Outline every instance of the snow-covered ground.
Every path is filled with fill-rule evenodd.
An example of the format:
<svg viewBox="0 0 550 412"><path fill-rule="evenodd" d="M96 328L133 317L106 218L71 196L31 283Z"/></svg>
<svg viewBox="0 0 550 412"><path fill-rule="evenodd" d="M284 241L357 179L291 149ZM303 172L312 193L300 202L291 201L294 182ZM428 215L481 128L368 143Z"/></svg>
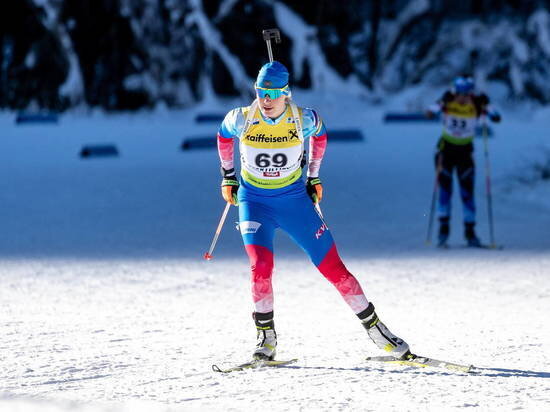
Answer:
<svg viewBox="0 0 550 412"><path fill-rule="evenodd" d="M108 116L99 113L65 115L58 125L15 126L12 114L0 114L0 411L346 410L402 411L407 410L547 410L550 406L550 323L550 182L521 186L516 180L529 173L531 161L547 143L550 117L504 113L504 124L495 126L490 145L496 241L505 247L499 251L462 249L461 207L455 194L451 243L458 247L443 251L424 245L433 183L432 159L439 126L431 123L386 125L382 121L383 110L403 108L403 101L375 108L356 98L295 93L297 102L317 107L330 129L359 128L366 135L363 143L331 142L321 171L326 190L322 208L348 268L357 276L387 326L408 341L416 353L480 367L479 373L467 375L434 369L423 370L366 363L364 357L380 354L340 297L284 234L276 242L275 300L280 359L299 357L297 364L283 369L258 370L224 375L211 372L211 364L229 365L247 360L255 343L255 330L252 322L247 262L235 224L236 211L232 209L212 261L202 261L224 205L219 195L219 167L215 150L179 151L184 136L214 135L218 125L195 125L194 114L204 109ZM488 242L482 140L476 140L478 232ZM82 160L77 156L83 144L115 143L121 157ZM222 112L231 107L220 105L209 110Z"/></svg>

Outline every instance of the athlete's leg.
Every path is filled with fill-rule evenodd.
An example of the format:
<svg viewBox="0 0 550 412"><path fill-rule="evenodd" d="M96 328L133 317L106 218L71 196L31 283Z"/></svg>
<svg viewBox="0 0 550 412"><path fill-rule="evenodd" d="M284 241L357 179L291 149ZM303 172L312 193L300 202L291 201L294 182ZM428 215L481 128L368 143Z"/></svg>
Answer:
<svg viewBox="0 0 550 412"><path fill-rule="evenodd" d="M304 196L290 199L282 214L276 218L281 228L286 231L293 240L307 253L314 264L324 276L328 280L333 284L349 306L356 314L365 310L369 303L360 285L356 279L347 269L339 256L332 236L328 228L317 214L309 197L304 194Z"/></svg>
<svg viewBox="0 0 550 412"><path fill-rule="evenodd" d="M457 171L459 179L461 197L463 206L464 228L464 236L467 241L469 246L480 246L481 242L477 236L475 230L476 210L474 197L475 175L475 165L472 157L473 147L470 143L464 150L457 164Z"/></svg>
<svg viewBox="0 0 550 412"><path fill-rule="evenodd" d="M450 152L445 150L442 150L437 153L435 157L436 168L438 171L438 187L439 191L438 204L438 216L440 220L443 219L449 220L451 213L451 203L453 187L452 176L454 167L453 158Z"/></svg>
<svg viewBox="0 0 550 412"><path fill-rule="evenodd" d="M246 251L249 258L251 270L251 283L253 300L256 312L265 314L273 311L273 301L272 276L274 263L273 256L273 237L276 226L270 214L270 209L265 205L261 203L246 201L241 201L239 205L239 227Z"/></svg>
<svg viewBox="0 0 550 412"><path fill-rule="evenodd" d="M317 214L309 197L305 195L295 199L291 199L283 210L285 215L278 216L277 220L281 228L285 230L306 252L322 274L332 283L363 324L369 336L378 347L398 357L405 357L409 353L409 347L407 343L390 332L388 328L378 319L373 304L369 303L358 281L346 268L339 256L331 234L324 222ZM289 209L293 213L288 213Z"/></svg>
<svg viewBox="0 0 550 412"><path fill-rule="evenodd" d="M273 269L273 238L276 225L271 215L270 208L265 204L258 202L247 201L240 198L239 203L239 226L246 251L249 257L251 269L251 283L252 295L255 308L253 316L257 332L257 340L255 349L252 356L256 359L273 359L276 353L277 339L274 325L272 277Z"/></svg>
<svg viewBox="0 0 550 412"><path fill-rule="evenodd" d="M334 241L333 244L321 262L317 267L322 274L333 284L353 311L358 315L368 307L369 303L358 281L347 269L338 254Z"/></svg>
<svg viewBox="0 0 550 412"><path fill-rule="evenodd" d="M475 223L475 216L476 210L475 206L474 193L475 171L474 162L472 156L472 146L468 145L457 160L457 172L459 180L461 199L462 199L463 207L464 223Z"/></svg>
<svg viewBox="0 0 550 412"><path fill-rule="evenodd" d="M446 245L450 234L450 225L451 205L453 185L453 180L454 160L452 146L442 138L441 138L437 146L438 150L435 156L435 163L438 182L438 188L439 192L437 209L438 211L439 229L438 234L438 246L442 247Z"/></svg>

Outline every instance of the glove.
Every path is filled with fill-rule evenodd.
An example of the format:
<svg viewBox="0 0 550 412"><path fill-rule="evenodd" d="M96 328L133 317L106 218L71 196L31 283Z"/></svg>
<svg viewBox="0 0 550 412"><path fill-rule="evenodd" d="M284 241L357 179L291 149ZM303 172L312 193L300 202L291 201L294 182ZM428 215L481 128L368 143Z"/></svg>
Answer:
<svg viewBox="0 0 550 412"><path fill-rule="evenodd" d="M501 117L499 113L491 113L490 115L489 113L489 118L492 122L499 123L501 121Z"/></svg>
<svg viewBox="0 0 550 412"><path fill-rule="evenodd" d="M321 181L319 177L307 177L306 188L308 194L314 203L319 203L322 199L323 194L323 190Z"/></svg>
<svg viewBox="0 0 550 412"><path fill-rule="evenodd" d="M239 182L234 169L226 170L222 168L221 170L223 178L221 184L221 189L222 197L228 202L234 205L238 205L237 195L239 188Z"/></svg>
<svg viewBox="0 0 550 412"><path fill-rule="evenodd" d="M477 100L478 104L482 106L486 106L489 105L490 101L488 96L485 94L483 93L478 96L477 95Z"/></svg>

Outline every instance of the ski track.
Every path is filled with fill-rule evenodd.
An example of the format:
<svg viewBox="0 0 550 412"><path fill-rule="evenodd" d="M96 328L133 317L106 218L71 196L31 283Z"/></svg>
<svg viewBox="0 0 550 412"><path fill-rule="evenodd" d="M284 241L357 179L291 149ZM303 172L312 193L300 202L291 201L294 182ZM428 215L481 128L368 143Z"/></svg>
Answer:
<svg viewBox="0 0 550 412"><path fill-rule="evenodd" d="M360 126L367 139L364 144L331 143L321 172L327 193L322 207L346 265L355 274L384 322L418 354L479 367L475 374L366 363L364 357L380 354L335 290L284 235L276 238L275 306L280 359L299 358L298 364L221 375L211 371L211 364L231 366L248 360L256 339L252 320L247 261L234 225L236 210L232 210L211 262L202 261L224 204L220 201L217 158L214 151L177 152L183 122L189 123L193 113L133 116L67 115L57 127L14 127L10 115L0 115L5 150L0 153L0 214L3 228L0 247L0 411L45 411L310 410L435 411L474 408L478 410L546 410L550 404L550 355L548 351L550 300L550 212L536 187L511 192L505 182L521 168L522 155L538 149L547 124L526 125L522 140L515 137L523 122L510 119L491 143L497 241L506 247L501 251L463 249L437 250L423 245L433 176L432 158L438 126L382 125L380 110L365 114L365 127L351 115L358 110L352 103L336 108L332 102L316 102L331 128ZM98 140L117 142L123 155L118 159L78 160L80 144ZM481 144L477 140L479 233L487 241ZM455 193L451 244L461 244L460 206ZM204 133L212 129L197 126L189 132Z"/></svg>
<svg viewBox="0 0 550 412"><path fill-rule="evenodd" d="M480 374L468 375L434 369L425 370L368 364L363 357L376 353L360 326L332 290L304 263L290 261L280 264L276 282L280 344L279 358L299 357L299 364L277 369L264 369L223 375L210 372L211 363L230 364L244 361L255 340L247 305L242 304L248 293L246 266L241 262L230 263L240 274L222 277L213 272L222 271L228 262L214 262L208 267L187 261L98 264L94 262L37 262L30 268L21 269L21 263L2 265L2 310L12 320L2 323L2 393L11 396L86 402L117 402L133 398L200 409L261 410L267 401L273 410L296 409L366 410L441 409L474 406L490 409L541 408L549 401L547 355L544 349L547 327L543 314L548 312L549 289L535 272L518 279L514 265L503 270L498 258L491 258L479 269L460 275L460 265L469 266L468 259L437 265L438 278L423 277L420 287L410 273L437 271L427 259L410 259L401 261L402 270L392 270L386 260L376 261L369 270L362 261L353 260L348 263L364 283L378 286L372 296L388 324L399 326L399 331L420 353L457 362L472 363L481 369ZM505 287L494 289L497 276L481 276L499 267L498 281ZM520 301L532 303L518 310L511 310ZM399 290L399 304L395 304L393 291ZM540 265L550 264L546 257ZM451 297L461 298L449 303Z"/></svg>

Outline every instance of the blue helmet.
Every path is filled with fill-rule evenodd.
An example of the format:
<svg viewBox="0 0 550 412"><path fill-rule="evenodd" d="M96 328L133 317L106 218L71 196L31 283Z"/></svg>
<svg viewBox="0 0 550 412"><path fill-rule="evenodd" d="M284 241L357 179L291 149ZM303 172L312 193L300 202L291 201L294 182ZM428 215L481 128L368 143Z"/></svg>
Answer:
<svg viewBox="0 0 550 412"><path fill-rule="evenodd" d="M466 75L464 76L460 76L456 78L455 79L453 83L455 93L460 94L468 94L472 92L473 92L475 85L473 78L470 76Z"/></svg>

